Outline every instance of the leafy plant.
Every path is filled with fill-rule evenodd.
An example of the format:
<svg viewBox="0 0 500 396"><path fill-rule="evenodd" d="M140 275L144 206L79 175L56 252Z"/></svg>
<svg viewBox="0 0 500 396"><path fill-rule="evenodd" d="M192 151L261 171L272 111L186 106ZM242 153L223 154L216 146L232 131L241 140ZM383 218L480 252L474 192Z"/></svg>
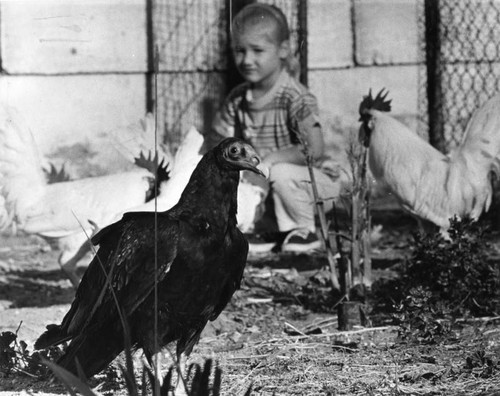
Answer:
<svg viewBox="0 0 500 396"><path fill-rule="evenodd" d="M44 377L49 373L47 367L43 364L43 360L56 359L62 354L64 347L52 347L42 351L38 351L30 353L26 342L17 340L17 333L7 331L0 334L0 372L7 376L14 372L18 372L30 375Z"/></svg>
<svg viewBox="0 0 500 396"><path fill-rule="evenodd" d="M473 374L482 378L489 378L491 377L500 370L500 362L497 357L486 353L484 347L480 347L466 358L465 370Z"/></svg>
<svg viewBox="0 0 500 396"><path fill-rule="evenodd" d="M486 228L480 223L467 219L461 220L452 217L448 240L442 234L426 235L415 235L415 249L404 275L404 282L408 289L418 285L429 291L432 296L432 301L443 301L454 315L461 315L469 313L473 315L489 315L497 313L500 306L500 282L499 265L488 260L488 245L485 239Z"/></svg>
<svg viewBox="0 0 500 396"><path fill-rule="evenodd" d="M410 289L408 296L397 306L395 317L399 326L399 338L405 342L430 344L439 343L449 335L451 330L451 323L447 314L446 308L443 304L434 301L432 293L420 286Z"/></svg>
<svg viewBox="0 0 500 396"><path fill-rule="evenodd" d="M483 224L468 219L460 220L453 217L447 237L437 233L433 235L414 235L415 245L414 252L403 272L401 289L405 296L400 303L396 305L396 321L400 327L399 334L402 340L421 343L438 343L450 337L451 326L453 319L460 315L488 315L495 314L500 306L499 275L499 267L488 259L488 245L485 238L486 229Z"/></svg>
<svg viewBox="0 0 500 396"><path fill-rule="evenodd" d="M13 345L17 337L13 332L8 331L0 333L0 371L4 372L7 376L13 370L16 364L17 358L16 352Z"/></svg>

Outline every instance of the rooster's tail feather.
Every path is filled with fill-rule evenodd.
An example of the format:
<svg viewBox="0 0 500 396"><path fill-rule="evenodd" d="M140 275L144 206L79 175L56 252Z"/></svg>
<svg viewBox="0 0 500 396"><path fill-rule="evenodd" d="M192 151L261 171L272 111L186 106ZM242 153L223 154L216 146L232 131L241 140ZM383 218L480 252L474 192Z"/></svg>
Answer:
<svg viewBox="0 0 500 396"><path fill-rule="evenodd" d="M456 153L457 156L474 159L474 161L468 161L472 164L481 172L485 173L492 171L498 174L500 161L500 94L491 98L475 111L469 121L462 141Z"/></svg>
<svg viewBox="0 0 500 396"><path fill-rule="evenodd" d="M154 153L159 152L154 155L159 155L157 159L159 163L172 163L172 155L167 145L161 143L157 144L157 132L155 124L155 117L153 113L148 113L145 118L124 128L120 128L110 132L114 146L120 154L127 158L130 162L134 163L136 159L140 157L141 153Z"/></svg>
<svg viewBox="0 0 500 396"><path fill-rule="evenodd" d="M46 187L46 181L42 169L40 157L34 138L29 128L19 113L13 108L0 104L0 196L0 228L6 229L16 216L19 202L23 200L31 200L36 201L40 193ZM30 196L25 196L28 191Z"/></svg>
<svg viewBox="0 0 500 396"><path fill-rule="evenodd" d="M13 218L13 214L9 212L7 208L7 204L4 197L0 195L0 231L4 231L12 222ZM0 185L0 191L2 188Z"/></svg>

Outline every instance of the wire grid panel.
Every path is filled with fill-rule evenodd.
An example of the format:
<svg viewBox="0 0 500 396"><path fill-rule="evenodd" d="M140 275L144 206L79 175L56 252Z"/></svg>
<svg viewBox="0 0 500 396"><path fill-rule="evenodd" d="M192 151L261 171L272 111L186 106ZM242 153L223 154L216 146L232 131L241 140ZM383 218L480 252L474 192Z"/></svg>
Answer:
<svg viewBox="0 0 500 396"><path fill-rule="evenodd" d="M226 67L226 55L227 41L225 33L224 0L191 0L187 1L167 0L153 0L153 42L159 53L158 65L159 73L156 83L158 116L160 128L166 142L174 149L178 146L184 133L193 125L203 132L206 127L208 113L211 101L216 104L221 102L225 87L221 73Z"/></svg>
<svg viewBox="0 0 500 396"><path fill-rule="evenodd" d="M158 111L159 124L166 141L175 150L184 134L192 124L202 131L208 131L215 112L223 101L226 91L225 73L227 68L229 42L228 31L229 11L224 0L191 0L187 1L169 0L153 0L153 41L159 52L159 75L157 79ZM298 40L299 34L298 7L299 1L274 0L264 2L274 4L282 9L288 19L292 36L291 41L292 50L296 53L299 48Z"/></svg>
<svg viewBox="0 0 500 396"><path fill-rule="evenodd" d="M441 0L440 5L441 27L440 25L442 67L441 72L441 83L443 95L443 134L449 150L460 143L468 121L475 109L500 90L500 0Z"/></svg>

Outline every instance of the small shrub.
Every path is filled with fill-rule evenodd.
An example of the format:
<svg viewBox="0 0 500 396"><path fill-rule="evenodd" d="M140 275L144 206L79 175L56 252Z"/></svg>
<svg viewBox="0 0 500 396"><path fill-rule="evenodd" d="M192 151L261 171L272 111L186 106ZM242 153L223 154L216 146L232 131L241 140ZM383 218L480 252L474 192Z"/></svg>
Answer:
<svg viewBox="0 0 500 396"><path fill-rule="evenodd" d="M499 265L488 260L488 245L485 239L485 227L478 222L467 219L460 221L453 217L449 231L449 240L444 238L441 234L429 235L415 235L415 249L404 275L404 282L407 290L418 285L431 293L430 302L440 301L447 305L453 315L471 314L477 316L497 314L500 303L500 287Z"/></svg>

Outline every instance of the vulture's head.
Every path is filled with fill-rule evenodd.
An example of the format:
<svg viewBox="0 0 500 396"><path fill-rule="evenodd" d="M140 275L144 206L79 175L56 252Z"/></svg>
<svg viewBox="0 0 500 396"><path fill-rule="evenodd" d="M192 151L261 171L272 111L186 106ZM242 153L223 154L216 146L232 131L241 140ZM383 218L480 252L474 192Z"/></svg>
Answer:
<svg viewBox="0 0 500 396"><path fill-rule="evenodd" d="M221 164L225 167L234 170L248 170L267 178L269 174L268 168L262 164L260 158L252 146L237 138L226 138L214 148L215 154Z"/></svg>

